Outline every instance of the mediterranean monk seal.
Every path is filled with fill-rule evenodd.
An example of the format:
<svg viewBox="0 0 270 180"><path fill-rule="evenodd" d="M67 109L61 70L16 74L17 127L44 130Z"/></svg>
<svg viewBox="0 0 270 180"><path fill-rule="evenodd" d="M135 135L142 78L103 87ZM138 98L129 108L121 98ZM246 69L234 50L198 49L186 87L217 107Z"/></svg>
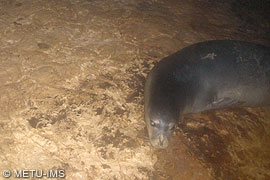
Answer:
<svg viewBox="0 0 270 180"><path fill-rule="evenodd" d="M169 145L169 141L174 128L179 118L188 113L195 113L213 109L218 109L235 106L242 107L247 107L266 106L270 105L270 48L262 45L241 41L227 40L214 40L199 43L189 46L161 60L151 71L146 81L144 94L145 98L145 116L149 137L152 145L157 148L165 148Z"/></svg>

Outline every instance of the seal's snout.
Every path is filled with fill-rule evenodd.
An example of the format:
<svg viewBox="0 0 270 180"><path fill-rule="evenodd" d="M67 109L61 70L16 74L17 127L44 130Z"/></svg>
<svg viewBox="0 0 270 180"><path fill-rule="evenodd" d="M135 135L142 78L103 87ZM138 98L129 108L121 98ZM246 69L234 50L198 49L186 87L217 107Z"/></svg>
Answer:
<svg viewBox="0 0 270 180"><path fill-rule="evenodd" d="M169 141L168 137L163 134L160 134L158 138L158 140L157 147L160 148L167 148L169 145Z"/></svg>
<svg viewBox="0 0 270 180"><path fill-rule="evenodd" d="M160 146L163 146L164 142L165 139L163 134L162 133L159 137L159 140Z"/></svg>
<svg viewBox="0 0 270 180"><path fill-rule="evenodd" d="M169 145L169 138L164 134L159 134L159 135L155 137L155 136L150 139L151 144L156 148L167 148Z"/></svg>

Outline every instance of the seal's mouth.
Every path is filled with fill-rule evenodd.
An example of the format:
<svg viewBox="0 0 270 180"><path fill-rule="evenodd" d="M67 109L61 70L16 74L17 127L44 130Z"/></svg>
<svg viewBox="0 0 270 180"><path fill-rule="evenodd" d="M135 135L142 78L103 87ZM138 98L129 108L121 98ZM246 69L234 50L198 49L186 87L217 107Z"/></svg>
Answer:
<svg viewBox="0 0 270 180"><path fill-rule="evenodd" d="M154 137L150 137L150 141L153 147L158 148L167 148L169 145L169 139L166 135L162 134L158 134L160 135Z"/></svg>

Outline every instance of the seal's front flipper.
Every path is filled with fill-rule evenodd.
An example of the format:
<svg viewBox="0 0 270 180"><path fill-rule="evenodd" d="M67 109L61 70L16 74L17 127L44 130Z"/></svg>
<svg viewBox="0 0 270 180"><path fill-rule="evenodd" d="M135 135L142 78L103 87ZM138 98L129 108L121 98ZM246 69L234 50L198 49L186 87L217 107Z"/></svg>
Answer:
<svg viewBox="0 0 270 180"><path fill-rule="evenodd" d="M215 109L220 109L228 107L236 106L240 104L240 102L234 99L226 97L218 99L215 100L211 103L206 106L206 110Z"/></svg>

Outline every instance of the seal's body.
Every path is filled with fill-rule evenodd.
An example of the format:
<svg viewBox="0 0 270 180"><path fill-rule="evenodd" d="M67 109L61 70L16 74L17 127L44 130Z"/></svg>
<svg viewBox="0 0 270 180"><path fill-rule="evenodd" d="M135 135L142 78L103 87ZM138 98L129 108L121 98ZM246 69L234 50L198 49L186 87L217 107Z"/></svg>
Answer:
<svg viewBox="0 0 270 180"><path fill-rule="evenodd" d="M145 117L151 144L155 147L160 148L164 148L168 146L171 134L180 116L189 113L195 113L207 110L238 106L246 107L265 106L270 105L270 48L262 45L240 41L222 40L218 41L209 41L195 44L185 48L161 60L151 71L146 81L145 88Z"/></svg>

